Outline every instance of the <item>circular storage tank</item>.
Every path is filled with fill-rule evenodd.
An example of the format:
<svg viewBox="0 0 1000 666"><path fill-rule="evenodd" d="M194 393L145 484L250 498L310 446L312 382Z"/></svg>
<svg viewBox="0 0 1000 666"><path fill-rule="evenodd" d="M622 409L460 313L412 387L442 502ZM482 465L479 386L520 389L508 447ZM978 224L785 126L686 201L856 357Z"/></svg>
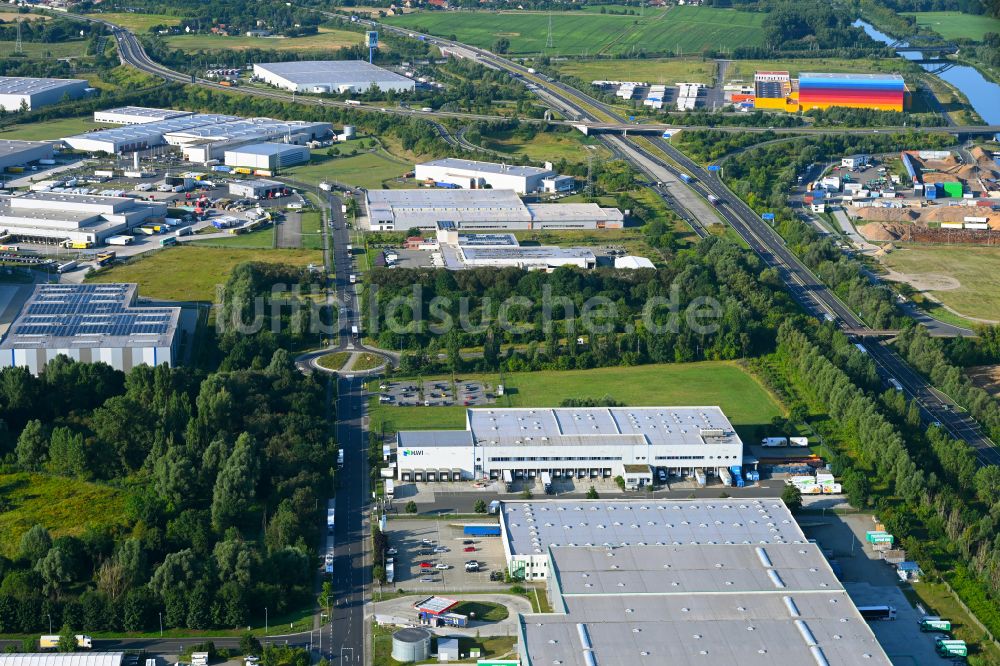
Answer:
<svg viewBox="0 0 1000 666"><path fill-rule="evenodd" d="M316 85L311 88L310 92L315 93L329 93L331 90L330 86L326 85Z"/></svg>
<svg viewBox="0 0 1000 666"><path fill-rule="evenodd" d="M345 125L343 129L343 133L346 138L353 138L356 134L356 130L355 126Z"/></svg>
<svg viewBox="0 0 1000 666"><path fill-rule="evenodd" d="M410 662L427 660L430 654L431 632L422 628L415 627L401 629L392 635L392 658L399 662Z"/></svg>

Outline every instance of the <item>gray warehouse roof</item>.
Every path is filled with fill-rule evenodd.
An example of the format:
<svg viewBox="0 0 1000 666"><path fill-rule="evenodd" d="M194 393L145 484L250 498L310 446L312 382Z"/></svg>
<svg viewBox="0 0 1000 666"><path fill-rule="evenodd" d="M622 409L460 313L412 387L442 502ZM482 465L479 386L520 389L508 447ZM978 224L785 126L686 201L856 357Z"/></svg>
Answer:
<svg viewBox="0 0 1000 666"><path fill-rule="evenodd" d="M444 158L423 163L417 166L429 166L451 168L449 169L520 176L555 175L556 171L539 167L511 165L453 158Z"/></svg>
<svg viewBox="0 0 1000 666"><path fill-rule="evenodd" d="M45 146L51 146L51 142L39 141L0 140L0 158L4 158L13 155Z"/></svg>
<svg viewBox="0 0 1000 666"><path fill-rule="evenodd" d="M126 116L147 118L151 121L160 120L183 116L192 115L192 112L169 109L163 109L150 107L132 106L125 106L110 109L95 113L114 114Z"/></svg>
<svg viewBox="0 0 1000 666"><path fill-rule="evenodd" d="M777 499L707 500L661 500L643 501L574 500L570 501L503 501L501 511L506 535L512 554L539 554L549 546L658 545L705 544L710 545L806 542L806 538L785 505Z"/></svg>
<svg viewBox="0 0 1000 666"><path fill-rule="evenodd" d="M297 145L282 143L270 143L267 142L242 146L226 151L228 153L262 155L276 155L290 151L301 151L305 147Z"/></svg>
<svg viewBox="0 0 1000 666"><path fill-rule="evenodd" d="M87 81L78 79L38 78L30 77L6 77L0 76L0 94L31 95L74 84L87 84Z"/></svg>
<svg viewBox="0 0 1000 666"><path fill-rule="evenodd" d="M76 652L72 653L0 653L0 666L120 666L124 656L123 652Z"/></svg>
<svg viewBox="0 0 1000 666"><path fill-rule="evenodd" d="M180 307L137 307L133 305L137 290L137 284L38 284L0 344L0 349L29 348L134 347L171 346L179 320Z"/></svg>
<svg viewBox="0 0 1000 666"><path fill-rule="evenodd" d="M369 80L375 83L384 82L399 83L403 82L413 84L410 79L360 60L344 60L342 61L295 61L276 63L259 63L255 66L294 83L302 85L315 84L325 84L336 85L342 83L351 83L361 79Z"/></svg>

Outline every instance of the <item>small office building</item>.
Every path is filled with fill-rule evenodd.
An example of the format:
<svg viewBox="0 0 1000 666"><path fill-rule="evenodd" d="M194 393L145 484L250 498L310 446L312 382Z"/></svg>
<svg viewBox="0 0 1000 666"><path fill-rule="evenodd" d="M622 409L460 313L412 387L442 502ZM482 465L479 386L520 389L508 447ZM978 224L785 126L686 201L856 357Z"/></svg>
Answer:
<svg viewBox="0 0 1000 666"><path fill-rule="evenodd" d="M287 190L288 186L283 183L276 181L260 179L231 182L228 187L229 194L235 197L256 199L257 198L266 198L283 192Z"/></svg>
<svg viewBox="0 0 1000 666"><path fill-rule="evenodd" d="M499 190L512 190L520 195L542 191L544 187L544 180L559 177L549 164L544 168L529 166L520 166L452 158L445 158L415 165L415 180L454 185L466 189L478 189L489 188ZM565 187L565 182L559 183Z"/></svg>
<svg viewBox="0 0 1000 666"><path fill-rule="evenodd" d="M308 163L311 155L308 147L304 146L282 143L256 143L224 151L225 166L248 168L255 170L265 170L274 173L288 167Z"/></svg>

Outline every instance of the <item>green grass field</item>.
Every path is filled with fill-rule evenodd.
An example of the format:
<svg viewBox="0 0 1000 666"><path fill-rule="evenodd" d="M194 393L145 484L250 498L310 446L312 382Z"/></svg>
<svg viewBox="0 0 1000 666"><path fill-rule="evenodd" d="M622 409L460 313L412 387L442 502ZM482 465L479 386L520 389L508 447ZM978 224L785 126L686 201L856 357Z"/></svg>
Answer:
<svg viewBox="0 0 1000 666"><path fill-rule="evenodd" d="M324 355L317 359L317 363L322 367L331 370L340 370L351 356L351 352L341 351L343 352L336 352Z"/></svg>
<svg viewBox="0 0 1000 666"><path fill-rule="evenodd" d="M188 52L207 50L245 50L254 49L288 51L324 50L328 51L362 43L364 36L353 32L320 28L319 34L293 38L260 38L241 36L228 37L209 34L169 35L165 40L170 47Z"/></svg>
<svg viewBox="0 0 1000 666"><path fill-rule="evenodd" d="M311 184L317 184L324 180L332 180L354 186L379 189L383 187L383 181L399 177L413 167L408 163L392 159L386 153L361 153L352 157L329 157L325 154L327 149L313 151L312 161L307 165L296 166L285 170L284 174ZM346 150L342 145L341 150Z"/></svg>
<svg viewBox="0 0 1000 666"><path fill-rule="evenodd" d="M967 316L1000 321L1000 248L990 247L927 245L905 245L890 253L884 260L891 269L907 274L931 274L948 276L957 279L962 285L956 289L930 290L930 294L948 306Z"/></svg>
<svg viewBox="0 0 1000 666"><path fill-rule="evenodd" d="M619 80L638 81L654 84L672 85L678 82L698 82L708 84L713 83L717 71L714 62L696 59L608 59L606 60L576 61L558 62L557 66L560 72L577 77L586 82L597 80Z"/></svg>
<svg viewBox="0 0 1000 666"><path fill-rule="evenodd" d="M275 231L273 225L247 233L236 235L230 235L223 238L219 238L190 241L186 244L202 247L211 247L257 249L269 249L274 247L274 237Z"/></svg>
<svg viewBox="0 0 1000 666"><path fill-rule="evenodd" d="M154 252L128 264L117 265L87 280L89 282L134 282L139 284L140 294L150 298L184 301L215 301L216 287L225 283L232 269L238 264L249 261L273 262L296 266L322 263L322 255L319 251L279 249L258 250L237 248L188 247L183 246Z"/></svg>
<svg viewBox="0 0 1000 666"><path fill-rule="evenodd" d="M88 117L58 119L27 124L11 125L0 129L0 138L7 140L13 139L28 140L53 140L99 128L104 127L95 123Z"/></svg>
<svg viewBox="0 0 1000 666"><path fill-rule="evenodd" d="M181 21L180 17L161 14L147 14L131 12L108 12L99 14L98 18L102 19L121 26L138 33L145 33L149 31L150 27L157 25L174 26L179 25Z"/></svg>
<svg viewBox="0 0 1000 666"><path fill-rule="evenodd" d="M492 151L517 156L523 155L535 161L557 161L564 158L569 162L585 162L589 153L598 159L610 159L611 154L596 138L584 136L575 130L571 133L557 132L540 132L531 139L526 141L520 139L511 131L503 131L482 138L480 145Z"/></svg>
<svg viewBox="0 0 1000 666"><path fill-rule="evenodd" d="M85 56L87 44L84 40L69 41L53 43L33 42L24 41L21 46L26 60L51 59L66 58L70 57L81 58ZM7 58L15 54L15 41L0 41L0 57Z"/></svg>
<svg viewBox="0 0 1000 666"><path fill-rule="evenodd" d="M454 35L461 41L490 49L501 37L510 40L510 54L545 53L568 55L611 55L643 50L647 52L696 53L708 48L761 44L760 26L764 14L700 7L677 7L667 10L649 10L642 16L601 15L589 12L552 13L553 49L545 49L550 14L541 12L418 12L385 19L389 23L444 36Z"/></svg>
<svg viewBox="0 0 1000 666"><path fill-rule="evenodd" d="M321 250L323 247L322 224L322 213L316 210L301 212L301 222L302 248Z"/></svg>
<svg viewBox="0 0 1000 666"><path fill-rule="evenodd" d="M26 473L0 474L0 495L7 505L0 513L0 555L16 558L21 536L35 524L44 525L54 536L79 535L89 527L119 524L123 522L124 492L110 487L64 477Z"/></svg>
<svg viewBox="0 0 1000 666"><path fill-rule="evenodd" d="M736 428L748 437L756 427L783 413L780 405L757 381L734 362L700 362L684 364L666 364L567 371L547 371L506 374L503 379L506 394L498 399L497 407L554 407L567 398L601 398L607 395L630 406L680 406L719 405ZM374 398L371 406L372 430L427 429L463 427L466 407L401 407L379 404ZM460 377L463 381L478 380L492 387L499 383L499 375L478 375L463 373ZM424 377L424 382L451 381L450 377Z"/></svg>
<svg viewBox="0 0 1000 666"><path fill-rule="evenodd" d="M987 32L1000 33L1000 19L984 16L951 11L942 11L940 12L927 12L903 13L915 18L919 27L933 30L947 40L951 40L965 38L980 41Z"/></svg>

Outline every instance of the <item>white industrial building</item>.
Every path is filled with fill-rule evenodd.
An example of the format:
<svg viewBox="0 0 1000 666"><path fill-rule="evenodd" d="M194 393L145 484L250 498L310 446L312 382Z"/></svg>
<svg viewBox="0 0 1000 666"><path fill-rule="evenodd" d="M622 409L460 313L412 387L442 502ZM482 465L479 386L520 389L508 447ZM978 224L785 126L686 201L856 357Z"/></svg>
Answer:
<svg viewBox="0 0 1000 666"><path fill-rule="evenodd" d="M194 112L134 106L127 106L94 112L94 122L104 124L127 125L145 124L185 116L193 115Z"/></svg>
<svg viewBox="0 0 1000 666"><path fill-rule="evenodd" d="M488 230L593 229L618 228L624 227L624 216L617 208L602 208L597 203L581 204L524 204L513 190L486 189L482 190L440 189L367 190L365 194L365 224L373 231L405 231L411 228L436 230L439 222L447 221L453 223L456 229L467 231Z"/></svg>
<svg viewBox="0 0 1000 666"><path fill-rule="evenodd" d="M723 411L717 406L697 407L653 407L526 409L490 408L467 410L465 430L398 431L398 478L403 481L420 481L494 479L510 482L519 478L533 478L546 471L554 477L603 478L622 476L631 487L651 484L654 468L664 468L672 474L693 473L697 468L712 473L717 469L743 465L743 443Z"/></svg>
<svg viewBox="0 0 1000 666"><path fill-rule="evenodd" d="M287 185L281 182L263 179L248 180L231 182L228 187L228 191L231 196L251 199L266 198L270 195L285 191L289 188Z"/></svg>
<svg viewBox="0 0 1000 666"><path fill-rule="evenodd" d="M569 266L585 269L595 268L597 261L596 256L588 248L565 248L554 246L540 246L522 247L513 234L459 233L451 222L442 222L438 224L437 239L437 256L440 260L434 262L450 270L484 267L512 267L524 269L550 271L562 266Z"/></svg>
<svg viewBox="0 0 1000 666"><path fill-rule="evenodd" d="M10 167L27 165L42 159L53 159L53 147L51 142L37 141L0 140L0 170Z"/></svg>
<svg viewBox="0 0 1000 666"><path fill-rule="evenodd" d="M275 172L288 167L308 163L311 156L309 148L304 146L280 143L256 143L224 151L224 165L235 167L240 167Z"/></svg>
<svg viewBox="0 0 1000 666"><path fill-rule="evenodd" d="M78 99L86 95L90 89L87 81L78 79L67 79L0 76L0 108L8 112L17 112L26 104L29 110L60 102L67 96L71 99Z"/></svg>
<svg viewBox="0 0 1000 666"><path fill-rule="evenodd" d="M110 154L140 151L159 146L169 145L178 147L186 160L201 163L224 158L225 151L251 144L276 141L294 144L303 144L333 135L331 123L275 120L270 118L242 118L235 116L179 112L141 107L123 107L101 112L102 122L116 122L122 126L88 132L63 138L63 142L72 148L93 153L105 152Z"/></svg>
<svg viewBox="0 0 1000 666"><path fill-rule="evenodd" d="M501 164L453 158L445 158L415 165L415 180L451 184L466 189L480 189L486 187L499 190L512 190L519 194L525 194L543 191L543 181L559 176L547 163L545 168Z"/></svg>
<svg viewBox="0 0 1000 666"><path fill-rule="evenodd" d="M644 257L630 255L615 257L614 265L616 269L629 269L633 270L642 269L654 269L655 267L652 261Z"/></svg>
<svg viewBox="0 0 1000 666"><path fill-rule="evenodd" d="M138 365L175 364L177 330L181 307L137 307L137 284L104 284L38 284L0 343L0 367L24 366L34 374L39 374L47 363L62 354L81 362L104 362L116 369L126 372Z"/></svg>
<svg viewBox="0 0 1000 666"><path fill-rule="evenodd" d="M58 243L66 240L88 243L99 244L109 237L125 233L147 222L163 221L166 214L166 203L140 200L124 197L62 193L47 191L32 191L14 196L0 196L0 230L29 242Z"/></svg>
<svg viewBox="0 0 1000 666"><path fill-rule="evenodd" d="M273 86L300 93L341 93L364 92L376 87L382 91L405 92L414 90L415 84L413 80L360 60L347 60L343 61L295 61L276 63L261 63L253 65L253 73L255 77Z"/></svg>
<svg viewBox="0 0 1000 666"><path fill-rule="evenodd" d="M871 156L866 154L856 154L854 155L842 157L841 162L841 166L850 169L860 168L868 165L871 160Z"/></svg>
<svg viewBox="0 0 1000 666"><path fill-rule="evenodd" d="M634 666L638 664L670 664L729 663L756 666L803 664L819 666L889 666L891 662L818 546L808 541L784 504L777 498L749 498L734 500L540 501L502 503L502 537L511 573L529 580L545 579L553 612L519 614L517 632L521 663L525 666Z"/></svg>
<svg viewBox="0 0 1000 666"><path fill-rule="evenodd" d="M122 666L125 652L91 652L85 653L75 652L73 653L0 653L0 666Z"/></svg>

